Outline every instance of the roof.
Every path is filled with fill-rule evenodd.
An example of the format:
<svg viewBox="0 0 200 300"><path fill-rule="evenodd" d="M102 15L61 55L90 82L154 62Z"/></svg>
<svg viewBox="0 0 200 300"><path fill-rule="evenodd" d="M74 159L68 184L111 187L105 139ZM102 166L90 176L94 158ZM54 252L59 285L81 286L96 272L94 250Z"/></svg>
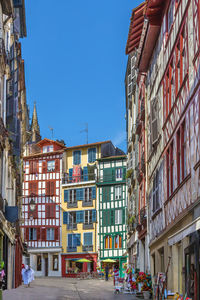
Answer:
<svg viewBox="0 0 200 300"><path fill-rule="evenodd" d="M131 53L133 50L139 46L140 39L142 31L144 20L144 11L146 6L144 1L143 3L142 3L132 11L131 22L130 24L128 38L126 46L126 53L127 55Z"/></svg>
<svg viewBox="0 0 200 300"><path fill-rule="evenodd" d="M160 25L162 21L163 13L163 9L167 4L168 0L167 1L159 0L147 0L146 8L145 11L145 15L148 17L150 24L155 25Z"/></svg>
<svg viewBox="0 0 200 300"><path fill-rule="evenodd" d="M48 142L53 144L57 144L59 146L63 148L65 148L67 147L62 144L62 143L46 138L44 138L44 139L38 142L37 144L38 146L42 146L44 144Z"/></svg>
<svg viewBox="0 0 200 300"><path fill-rule="evenodd" d="M80 145L70 147L66 147L66 150L71 149L76 149L86 147L95 146L103 144L111 143L111 141L109 140L107 141L105 141L93 143Z"/></svg>
<svg viewBox="0 0 200 300"><path fill-rule="evenodd" d="M97 161L110 160L116 160L123 159L127 159L127 155L118 155L116 156L111 156L97 159Z"/></svg>
<svg viewBox="0 0 200 300"><path fill-rule="evenodd" d="M64 152L64 149L60 150L59 150L51 152L40 152L33 154L28 155L23 157L23 159L27 159L37 157L47 156L51 156L56 154L60 154Z"/></svg>

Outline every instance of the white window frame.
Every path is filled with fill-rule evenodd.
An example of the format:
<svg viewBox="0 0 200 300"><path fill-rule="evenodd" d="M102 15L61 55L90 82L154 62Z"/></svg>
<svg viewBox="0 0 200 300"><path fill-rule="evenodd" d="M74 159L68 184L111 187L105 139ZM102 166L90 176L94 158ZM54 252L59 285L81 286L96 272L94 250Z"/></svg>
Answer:
<svg viewBox="0 0 200 300"><path fill-rule="evenodd" d="M123 199L122 198L122 186L116 186L115 189L115 200Z"/></svg>
<svg viewBox="0 0 200 300"><path fill-rule="evenodd" d="M122 224L122 209L116 209L115 212L115 224L118 225Z"/></svg>
<svg viewBox="0 0 200 300"><path fill-rule="evenodd" d="M123 176L123 168L117 168L115 171L115 177L116 181L118 181L122 180Z"/></svg>
<svg viewBox="0 0 200 300"><path fill-rule="evenodd" d="M52 241L55 240L55 228L47 228L46 236L46 240L48 241Z"/></svg>
<svg viewBox="0 0 200 300"><path fill-rule="evenodd" d="M37 239L37 229L35 228L29 228L29 240L32 241L36 241ZM30 233L31 229L33 232L32 233L32 237L34 238L30 239Z"/></svg>
<svg viewBox="0 0 200 300"><path fill-rule="evenodd" d="M55 171L55 160L49 160L51 161L47 161L47 168L47 172L54 172ZM49 163L53 163L54 167L53 169L52 167L49 171L48 167L49 168L48 164L51 164Z"/></svg>

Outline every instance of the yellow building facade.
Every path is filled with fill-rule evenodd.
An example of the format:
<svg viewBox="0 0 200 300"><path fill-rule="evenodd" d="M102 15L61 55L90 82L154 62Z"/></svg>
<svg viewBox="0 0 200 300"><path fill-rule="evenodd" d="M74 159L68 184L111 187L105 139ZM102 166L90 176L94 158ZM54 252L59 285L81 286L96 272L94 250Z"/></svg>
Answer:
<svg viewBox="0 0 200 300"><path fill-rule="evenodd" d="M97 219L97 210L98 206L97 202L96 189L97 172L96 167L96 160L102 157L102 153L106 154L114 151L114 147L110 141L109 141L70 147L68 147L65 152L63 160L62 200L62 277L75 277L82 272L95 272L97 263L98 252L97 241L98 234ZM86 259L91 262L77 262L81 259Z"/></svg>

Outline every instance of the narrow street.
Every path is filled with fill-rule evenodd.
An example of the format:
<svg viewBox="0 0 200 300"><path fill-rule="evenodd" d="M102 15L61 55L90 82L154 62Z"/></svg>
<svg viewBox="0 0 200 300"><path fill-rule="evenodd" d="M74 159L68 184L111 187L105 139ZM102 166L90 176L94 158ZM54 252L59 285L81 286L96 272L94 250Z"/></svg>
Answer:
<svg viewBox="0 0 200 300"><path fill-rule="evenodd" d="M16 289L7 290L3 292L3 300L9 300L13 299L18 300L44 300L48 299L61 300L71 300L69 299L78 300L91 300L96 299L102 300L106 299L110 300L115 299L133 299L137 299L134 295L117 294L119 295L114 294L113 281L111 280L107 282L103 280L81 280L70 278L39 278L32 282L30 288L26 288L25 286L21 286Z"/></svg>

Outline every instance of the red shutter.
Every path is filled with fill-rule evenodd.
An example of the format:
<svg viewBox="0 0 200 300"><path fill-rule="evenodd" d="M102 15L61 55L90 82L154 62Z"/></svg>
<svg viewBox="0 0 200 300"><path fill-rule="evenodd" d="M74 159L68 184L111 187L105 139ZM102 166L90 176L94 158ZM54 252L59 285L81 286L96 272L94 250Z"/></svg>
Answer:
<svg viewBox="0 0 200 300"><path fill-rule="evenodd" d="M47 172L47 165L46 161L43 161L42 164L42 172L45 173Z"/></svg>
<svg viewBox="0 0 200 300"><path fill-rule="evenodd" d="M25 228L25 240L28 241L29 239L29 228Z"/></svg>
<svg viewBox="0 0 200 300"><path fill-rule="evenodd" d="M29 164L29 173L32 174L33 172L33 161L30 161Z"/></svg>
<svg viewBox="0 0 200 300"><path fill-rule="evenodd" d="M37 164L38 166L37 161L34 161L33 164L33 173L36 174L37 172Z"/></svg>
<svg viewBox="0 0 200 300"><path fill-rule="evenodd" d="M51 218L55 218L55 204L52 204L50 207L50 216Z"/></svg>
<svg viewBox="0 0 200 300"><path fill-rule="evenodd" d="M51 196L55 195L55 182L53 181L51 182L50 183L50 194Z"/></svg>
<svg viewBox="0 0 200 300"><path fill-rule="evenodd" d="M55 228L55 240L58 241L59 239L59 233L58 228Z"/></svg>
<svg viewBox="0 0 200 300"><path fill-rule="evenodd" d="M46 184L46 195L50 195L50 181L47 181Z"/></svg>
<svg viewBox="0 0 200 300"><path fill-rule="evenodd" d="M42 241L45 241L46 239L46 229L44 228L42 228Z"/></svg>
<svg viewBox="0 0 200 300"><path fill-rule="evenodd" d="M50 218L50 205L48 204L47 203L45 209L46 207L46 218Z"/></svg>
<svg viewBox="0 0 200 300"><path fill-rule="evenodd" d="M33 192L35 196L36 195L38 194L38 183L36 182L33 183L33 190L34 188Z"/></svg>
<svg viewBox="0 0 200 300"><path fill-rule="evenodd" d="M55 161L55 172L59 172L60 168L59 163L60 165L60 161L61 160L57 159Z"/></svg>
<svg viewBox="0 0 200 300"><path fill-rule="evenodd" d="M37 239L39 242L40 238L40 228L37 228Z"/></svg>
<svg viewBox="0 0 200 300"><path fill-rule="evenodd" d="M29 194L30 196L33 192L33 183L31 182L29 182Z"/></svg>

